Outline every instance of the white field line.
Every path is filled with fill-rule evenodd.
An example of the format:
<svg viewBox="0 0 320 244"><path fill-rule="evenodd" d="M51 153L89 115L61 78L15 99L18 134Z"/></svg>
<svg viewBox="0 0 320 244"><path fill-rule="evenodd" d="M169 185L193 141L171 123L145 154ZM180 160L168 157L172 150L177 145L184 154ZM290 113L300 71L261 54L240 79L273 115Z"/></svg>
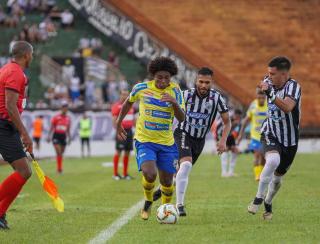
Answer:
<svg viewBox="0 0 320 244"><path fill-rule="evenodd" d="M144 201L145 200L141 200L134 205L129 209L121 216L117 219L108 227L100 232L99 234L89 241L89 244L100 244L105 243L112 238L117 231L118 231L132 219L137 213L141 208Z"/></svg>

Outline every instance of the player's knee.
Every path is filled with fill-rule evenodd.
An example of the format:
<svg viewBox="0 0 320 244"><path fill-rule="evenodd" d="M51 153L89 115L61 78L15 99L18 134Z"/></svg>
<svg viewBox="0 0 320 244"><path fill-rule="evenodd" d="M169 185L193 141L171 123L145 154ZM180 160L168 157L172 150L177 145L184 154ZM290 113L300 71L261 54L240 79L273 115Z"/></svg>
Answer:
<svg viewBox="0 0 320 244"><path fill-rule="evenodd" d="M145 179L149 182L153 182L155 181L157 176L156 172L145 172L144 175Z"/></svg>
<svg viewBox="0 0 320 244"><path fill-rule="evenodd" d="M268 153L266 156L266 164L270 167L274 168L274 170L279 166L280 162L280 157L279 153Z"/></svg>
<svg viewBox="0 0 320 244"><path fill-rule="evenodd" d="M18 170L19 174L25 179L27 180L28 179L32 176L32 171L28 166L27 168L21 169Z"/></svg>

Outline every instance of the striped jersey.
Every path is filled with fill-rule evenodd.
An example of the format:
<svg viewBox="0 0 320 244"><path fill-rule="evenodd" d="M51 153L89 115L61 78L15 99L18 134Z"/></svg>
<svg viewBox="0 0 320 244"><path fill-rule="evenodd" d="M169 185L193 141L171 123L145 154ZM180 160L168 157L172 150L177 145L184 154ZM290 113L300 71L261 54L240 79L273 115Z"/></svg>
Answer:
<svg viewBox="0 0 320 244"><path fill-rule="evenodd" d="M268 144L268 142L270 137L274 138L280 143L286 147L293 146L298 144L299 134L299 127L301 111L301 88L299 84L294 80L290 78L285 84L282 88L275 89L276 96L282 99L289 97L295 101L296 103L292 111L288 113L285 113L268 99L268 115L266 119L262 125L261 132L265 137ZM268 81L270 85L272 85L271 81Z"/></svg>
<svg viewBox="0 0 320 244"><path fill-rule="evenodd" d="M212 124L216 117L218 112L223 113L228 112L228 108L224 99L218 91L214 89L210 89L208 95L204 97L199 96L197 92L196 88L192 88L183 92L184 99L186 107L185 121L179 123L177 127L178 128L186 133L191 137L199 139L203 139L211 128Z"/></svg>

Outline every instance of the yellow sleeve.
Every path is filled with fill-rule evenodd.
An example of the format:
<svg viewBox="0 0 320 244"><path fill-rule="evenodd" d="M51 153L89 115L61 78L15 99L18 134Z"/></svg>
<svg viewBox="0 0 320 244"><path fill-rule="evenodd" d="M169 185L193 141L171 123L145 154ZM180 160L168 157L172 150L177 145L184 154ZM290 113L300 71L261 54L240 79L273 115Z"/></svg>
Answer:
<svg viewBox="0 0 320 244"><path fill-rule="evenodd" d="M251 121L253 114L254 104L252 103L247 111L246 115Z"/></svg>
<svg viewBox="0 0 320 244"><path fill-rule="evenodd" d="M146 83L139 83L135 85L130 93L129 98L129 102L133 103L138 100L139 100L139 98L140 92L148 87Z"/></svg>

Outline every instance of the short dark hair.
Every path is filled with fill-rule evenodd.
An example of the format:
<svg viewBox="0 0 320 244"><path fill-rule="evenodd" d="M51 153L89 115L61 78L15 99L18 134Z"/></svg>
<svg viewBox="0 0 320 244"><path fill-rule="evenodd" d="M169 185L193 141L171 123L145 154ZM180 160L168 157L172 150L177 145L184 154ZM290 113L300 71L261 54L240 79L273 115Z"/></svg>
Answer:
<svg viewBox="0 0 320 244"><path fill-rule="evenodd" d="M277 56L273 58L272 59L267 66L272 67L276 67L277 69L278 70L289 71L291 67L291 62L287 57L283 56Z"/></svg>
<svg viewBox="0 0 320 244"><path fill-rule="evenodd" d="M206 75L213 76L214 73L213 70L209 69L211 68L205 67L201 67L198 71L198 75Z"/></svg>
<svg viewBox="0 0 320 244"><path fill-rule="evenodd" d="M235 109L234 114L238 115L242 115L242 110L238 109Z"/></svg>
<svg viewBox="0 0 320 244"><path fill-rule="evenodd" d="M178 69L176 64L173 60L168 57L160 56L162 57L158 57L150 61L148 65L148 71L153 77L157 72L161 71L165 71L169 72L172 77L178 73Z"/></svg>
<svg viewBox="0 0 320 244"><path fill-rule="evenodd" d="M11 50L10 51L13 58L20 58L24 55L29 52L33 52L33 48L31 44L29 42L23 41L15 41L12 46Z"/></svg>

